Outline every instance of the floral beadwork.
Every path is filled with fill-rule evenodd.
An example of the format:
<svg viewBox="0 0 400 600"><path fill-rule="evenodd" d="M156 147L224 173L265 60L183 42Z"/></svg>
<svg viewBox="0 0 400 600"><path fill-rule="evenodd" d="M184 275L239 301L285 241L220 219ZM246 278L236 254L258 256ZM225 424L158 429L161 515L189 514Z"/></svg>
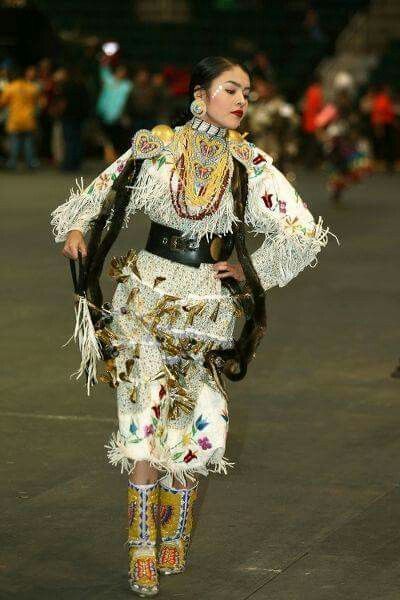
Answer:
<svg viewBox="0 0 400 600"><path fill-rule="evenodd" d="M152 465L184 482L186 478L211 471L225 472L230 465L224 456L229 421L226 392L220 380L206 368L204 361L209 351L232 349L236 321L239 315L230 293L215 276L212 264L203 264L195 268L164 259L152 253L131 249L125 256L111 258L110 273L116 284L115 294L104 315L108 325L93 333L94 343L106 345L112 353L112 358L105 363L105 372L99 378L117 391L119 427L107 445L109 461L129 472L138 460L148 459ZM317 255L326 244L329 230L323 228L322 220L315 221L300 197L283 175L273 166L271 157L244 139L229 137L217 141L192 134L189 123L182 128L168 129L168 142L152 132L140 131L134 141L133 156L141 156L140 169L130 188L130 200L126 208L125 225L137 211L141 211L152 220L176 229L197 239L233 231L238 220L235 214L232 187L235 159L247 169L248 191L243 221L264 239L251 258L264 290L285 285L307 266L315 264ZM112 185L133 155L130 149L86 187L81 182L64 204L55 209L52 215L52 227L57 241L64 241L71 228L86 233L104 206L113 201ZM189 179L182 149L175 140L195 139L192 155L197 157L191 173L196 189L189 194L185 187ZM202 185L207 187L207 202L203 202ZM218 151L223 160L219 166ZM220 178L211 175L221 172Z"/></svg>
<svg viewBox="0 0 400 600"><path fill-rule="evenodd" d="M183 459L184 462L187 463L191 462L193 459L197 458L197 455L191 450L189 450L186 454Z"/></svg>
<svg viewBox="0 0 400 600"><path fill-rule="evenodd" d="M155 433L154 426L152 425L145 425L144 428L144 436L147 437Z"/></svg>
<svg viewBox="0 0 400 600"><path fill-rule="evenodd" d="M204 450L206 450L212 448L212 445L209 440L206 436L202 438L199 438L198 443L200 447Z"/></svg>

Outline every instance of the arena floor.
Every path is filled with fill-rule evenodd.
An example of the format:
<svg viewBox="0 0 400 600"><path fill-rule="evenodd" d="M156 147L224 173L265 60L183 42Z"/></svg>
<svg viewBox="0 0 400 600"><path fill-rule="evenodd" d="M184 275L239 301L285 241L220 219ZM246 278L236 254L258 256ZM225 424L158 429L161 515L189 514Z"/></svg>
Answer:
<svg viewBox="0 0 400 600"><path fill-rule="evenodd" d="M202 484L198 520L186 574L161 580L160 600L398 600L400 559L400 490L399 486L400 426L400 380L389 378L400 356L399 299L400 295L399 250L400 205L398 199L399 175L379 174L349 192L341 209L329 206L321 174L301 173L296 185L315 215L321 214L342 242L339 248L332 239L315 270L309 269L287 287L269 292L269 332L245 381L231 386L231 427L227 456L237 464L227 477L213 476ZM62 201L74 178L47 171L1 175L3 196L3 269L2 322L3 334L1 424L1 521L0 598L24 600L116 600L133 597L127 588L125 539L126 479L106 463L103 445L116 426L114 398L110 389L100 385L88 399L82 383L67 378L80 361L75 347L61 348L73 329L72 290L67 262L60 255L61 246L53 243L48 223L50 210ZM145 219L139 218L123 234L114 253L142 245L146 235Z"/></svg>

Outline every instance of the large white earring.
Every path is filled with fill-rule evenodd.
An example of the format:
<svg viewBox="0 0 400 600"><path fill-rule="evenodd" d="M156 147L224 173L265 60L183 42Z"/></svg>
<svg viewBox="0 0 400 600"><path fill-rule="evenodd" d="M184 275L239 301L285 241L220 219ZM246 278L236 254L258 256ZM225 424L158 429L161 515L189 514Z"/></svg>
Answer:
<svg viewBox="0 0 400 600"><path fill-rule="evenodd" d="M193 115L197 117L202 117L206 112L206 106L205 102L201 99L194 99L190 106L190 110Z"/></svg>

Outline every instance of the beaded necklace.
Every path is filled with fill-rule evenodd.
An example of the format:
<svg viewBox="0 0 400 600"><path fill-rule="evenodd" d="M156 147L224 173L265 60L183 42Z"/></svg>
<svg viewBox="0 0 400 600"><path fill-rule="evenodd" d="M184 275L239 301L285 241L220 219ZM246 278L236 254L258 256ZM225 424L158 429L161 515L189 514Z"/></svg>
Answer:
<svg viewBox="0 0 400 600"><path fill-rule="evenodd" d="M180 216L195 220L199 220L206 216L214 213L218 208L229 181L229 148L225 138L226 130L217 127L195 118L175 133L174 144L174 154L177 158L171 173L170 188L174 208Z"/></svg>

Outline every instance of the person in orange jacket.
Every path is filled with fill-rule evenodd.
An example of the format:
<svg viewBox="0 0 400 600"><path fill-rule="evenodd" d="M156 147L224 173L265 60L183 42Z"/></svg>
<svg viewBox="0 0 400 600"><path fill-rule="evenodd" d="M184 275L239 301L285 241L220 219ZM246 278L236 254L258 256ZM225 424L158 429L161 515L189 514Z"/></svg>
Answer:
<svg viewBox="0 0 400 600"><path fill-rule="evenodd" d="M373 134L375 158L379 161L385 163L388 168L393 169L395 160L395 121L396 117L393 100L392 100L389 87L385 85L379 85L374 96L373 96L370 115Z"/></svg>
<svg viewBox="0 0 400 600"><path fill-rule="evenodd" d="M302 102L302 128L304 136L305 156L305 162L308 167L314 167L318 160L318 155L320 154L319 143L316 134L317 127L316 124L316 119L324 105L324 98L322 85L318 77L315 77L306 90Z"/></svg>

